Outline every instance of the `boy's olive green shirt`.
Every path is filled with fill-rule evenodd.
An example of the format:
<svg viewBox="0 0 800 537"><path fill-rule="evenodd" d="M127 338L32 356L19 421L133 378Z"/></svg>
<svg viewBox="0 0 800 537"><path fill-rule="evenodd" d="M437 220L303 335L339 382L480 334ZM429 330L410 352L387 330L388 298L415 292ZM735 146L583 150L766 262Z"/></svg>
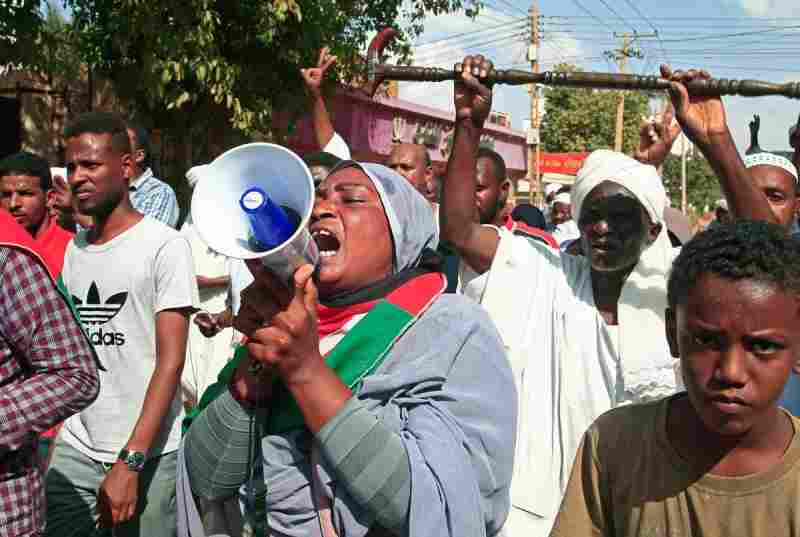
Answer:
<svg viewBox="0 0 800 537"><path fill-rule="evenodd" d="M617 408L601 416L587 432L576 457L571 476L551 537L763 537L800 535L800 440L798 434L800 420L792 417L795 434L781 462L766 472L740 477L719 477L695 469L677 453L667 439L666 419L669 402L685 393L651 403Z"/></svg>

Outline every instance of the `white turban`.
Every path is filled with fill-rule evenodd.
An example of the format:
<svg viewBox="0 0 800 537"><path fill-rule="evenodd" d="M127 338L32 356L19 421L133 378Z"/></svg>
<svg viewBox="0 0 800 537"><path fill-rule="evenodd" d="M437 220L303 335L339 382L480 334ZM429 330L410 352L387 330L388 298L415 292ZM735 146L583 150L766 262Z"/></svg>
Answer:
<svg viewBox="0 0 800 537"><path fill-rule="evenodd" d="M644 207L653 223L663 223L663 211L667 204L666 192L658 172L653 166L645 165L626 155L608 150L598 150L589 155L578 173L576 181L572 190L573 214L578 218L586 196L599 184L606 181L610 181L623 186L633 194Z"/></svg>
<svg viewBox="0 0 800 537"><path fill-rule="evenodd" d="M635 397L644 392L668 395L675 392L677 381L676 361L672 358L665 343L665 311L667 307L667 279L675 253L669 240L663 217L668 198L656 168L641 163L623 154L607 150L597 150L587 158L578 174L572 192L572 209L574 218L579 219L585 199L594 188L606 181L621 185L633 194L645 209L652 222L662 224L658 237L642 254L636 266L624 284L618 305L620 360L625 391Z"/></svg>
<svg viewBox="0 0 800 537"><path fill-rule="evenodd" d="M798 180L798 171L794 164L788 159L784 157L770 153L762 152L757 154L746 155L744 159L744 164L747 169L761 165L766 165L780 168L786 171L794 178L796 183Z"/></svg>

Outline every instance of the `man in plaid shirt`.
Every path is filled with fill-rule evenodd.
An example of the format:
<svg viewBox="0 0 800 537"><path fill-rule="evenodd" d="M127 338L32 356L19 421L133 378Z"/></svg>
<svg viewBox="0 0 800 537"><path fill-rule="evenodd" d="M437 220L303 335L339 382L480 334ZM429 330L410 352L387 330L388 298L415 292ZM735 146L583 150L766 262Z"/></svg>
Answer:
<svg viewBox="0 0 800 537"><path fill-rule="evenodd" d="M87 407L98 396L99 384L94 352L65 299L59 292L27 233L8 213L0 211L0 537L39 536L44 528L45 502L42 478L36 459L37 438L39 434Z"/></svg>
<svg viewBox="0 0 800 537"><path fill-rule="evenodd" d="M130 122L127 129L133 155L133 175L129 188L129 195L131 203L138 212L151 217L173 228L177 227L179 216L179 209L175 193L169 185L155 177L152 170L149 166L151 155L149 136L146 129Z"/></svg>

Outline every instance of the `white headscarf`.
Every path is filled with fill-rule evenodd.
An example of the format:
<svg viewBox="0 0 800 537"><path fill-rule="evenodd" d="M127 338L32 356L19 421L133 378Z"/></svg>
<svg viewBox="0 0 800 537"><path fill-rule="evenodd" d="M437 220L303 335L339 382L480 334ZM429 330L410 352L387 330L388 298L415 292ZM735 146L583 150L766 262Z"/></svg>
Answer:
<svg viewBox="0 0 800 537"><path fill-rule="evenodd" d="M384 208L392 235L394 251L393 273L397 273L418 266L424 249L436 250L438 243L438 230L429 203L407 180L391 169L381 164L350 161L342 161L331 172L331 176L334 172L350 167L357 167L368 177L375 187Z"/></svg>
<svg viewBox="0 0 800 537"><path fill-rule="evenodd" d="M625 391L635 396L646 391L657 396L674 393L676 385L674 366L676 362L670 355L665 338L665 312L667 305L667 279L675 253L671 246L663 216L667 201L666 191L655 167L643 164L623 154L607 150L597 150L587 158L578 174L572 193L572 214L578 220L586 197L599 184L608 181L621 185L631 192L642 205L653 223L661 224L661 230L657 238L642 254L636 266L624 284L618 305L620 360Z"/></svg>

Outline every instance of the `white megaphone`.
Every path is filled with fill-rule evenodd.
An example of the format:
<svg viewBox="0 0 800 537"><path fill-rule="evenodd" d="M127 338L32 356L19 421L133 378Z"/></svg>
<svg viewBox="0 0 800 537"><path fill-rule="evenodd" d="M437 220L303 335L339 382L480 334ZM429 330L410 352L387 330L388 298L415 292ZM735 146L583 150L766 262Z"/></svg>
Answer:
<svg viewBox="0 0 800 537"><path fill-rule="evenodd" d="M297 268L304 264L311 264L316 267L319 256L318 247L307 230L314 203L315 189L311 173L300 157L284 147L267 143L252 143L233 148L216 158L203 172L203 177L195 187L191 203L192 220L200 236L211 249L230 257L240 259L260 259L265 267L285 281L291 281Z"/></svg>

